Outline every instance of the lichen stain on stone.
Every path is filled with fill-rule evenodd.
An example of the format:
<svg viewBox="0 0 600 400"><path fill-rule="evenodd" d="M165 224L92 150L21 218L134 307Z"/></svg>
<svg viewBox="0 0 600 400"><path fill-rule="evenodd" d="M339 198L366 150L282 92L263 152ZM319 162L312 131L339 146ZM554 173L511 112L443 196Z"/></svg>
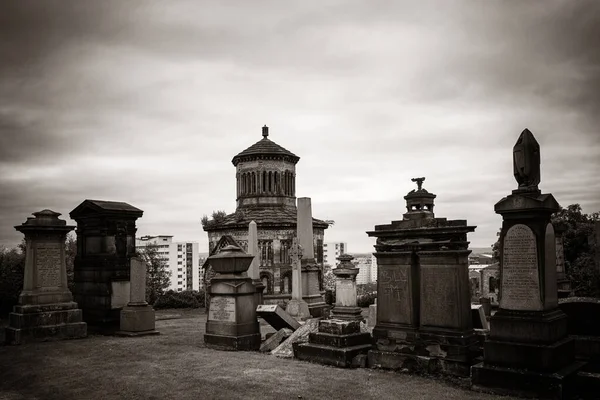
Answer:
<svg viewBox="0 0 600 400"><path fill-rule="evenodd" d="M442 357L445 358L447 354L447 352L442 350L439 344L434 344L436 345L430 345L426 347L426 349L430 356L438 357Z"/></svg>

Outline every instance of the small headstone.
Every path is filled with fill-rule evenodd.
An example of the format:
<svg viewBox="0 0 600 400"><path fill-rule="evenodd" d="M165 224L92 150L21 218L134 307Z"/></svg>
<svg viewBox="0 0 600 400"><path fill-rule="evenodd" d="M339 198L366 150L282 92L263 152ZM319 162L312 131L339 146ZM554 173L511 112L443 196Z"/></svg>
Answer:
<svg viewBox="0 0 600 400"><path fill-rule="evenodd" d="M262 344L259 351L262 352L269 352L273 350L279 346L282 342L290 336L294 332L291 330L286 328L282 328L265 340Z"/></svg>
<svg viewBox="0 0 600 400"><path fill-rule="evenodd" d="M377 304L375 303L376 304L369 305L368 324L369 327L373 327L376 325L377 309Z"/></svg>
<svg viewBox="0 0 600 400"><path fill-rule="evenodd" d="M476 329L482 329L489 330L489 325L485 313L483 305L479 304L472 304L471 309L473 328Z"/></svg>
<svg viewBox="0 0 600 400"><path fill-rule="evenodd" d="M275 329L279 331L284 328L290 329L293 331L297 330L301 326L295 318L294 318L279 306L277 305L259 305L256 310L257 315L262 318L270 325Z"/></svg>

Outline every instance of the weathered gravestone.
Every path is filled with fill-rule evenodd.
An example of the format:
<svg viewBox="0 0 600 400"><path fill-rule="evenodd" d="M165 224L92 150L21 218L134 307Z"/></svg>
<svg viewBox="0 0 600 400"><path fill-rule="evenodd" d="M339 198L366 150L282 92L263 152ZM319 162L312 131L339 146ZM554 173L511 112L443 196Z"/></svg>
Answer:
<svg viewBox="0 0 600 400"><path fill-rule="evenodd" d="M126 307L121 310L120 319L120 330L117 334L123 336L134 336L155 335L160 333L155 330L155 311L146 301L146 281L147 265L142 259L134 257L131 260L130 287L130 300Z"/></svg>
<svg viewBox="0 0 600 400"><path fill-rule="evenodd" d="M308 304L304 299L302 295L303 290L302 283L302 270L301 265L302 251L297 238L293 238L291 250L292 274L292 297L286 307L286 312L290 315L298 320L305 320L310 317L310 311L308 307Z"/></svg>
<svg viewBox="0 0 600 400"><path fill-rule="evenodd" d="M70 213L70 217L77 222L77 253L74 263L74 284L73 295L83 311L83 319L90 324L109 331L118 329L120 321L120 310L129 303L130 289L130 258L134 256L135 246L136 220L143 215L143 211L124 202L93 200L85 200Z"/></svg>
<svg viewBox="0 0 600 400"><path fill-rule="evenodd" d="M35 213L22 224L14 228L25 235L26 249L25 271L23 289L19 297L18 304L10 315L9 326L6 330L6 342L10 344L19 344L31 341L39 341L82 338L87 336L87 325L82 320L82 313L76 302L73 302L72 295L68 288L65 259L65 237L75 226L68 226L65 221L58 218L61 214L48 210Z"/></svg>
<svg viewBox="0 0 600 400"><path fill-rule="evenodd" d="M249 224L248 237L248 253L254 256L254 257L248 271L248 276L252 279L256 289L255 301L257 305L263 304L263 292L266 286L263 283L260 278L260 269L258 237L257 225L255 221L251 221Z"/></svg>
<svg viewBox="0 0 600 400"><path fill-rule="evenodd" d="M468 226L465 220L448 220L444 218L435 218L433 211L435 195L422 188L423 178L414 178L419 188L405 195L407 210L401 221L394 221L390 224L375 226L375 230L367 233L377 238L375 254L378 266L377 297L377 321L373 333L375 348L369 352L369 365L392 369L409 368L421 364L418 368L424 368L432 372L441 371L448 374L468 376L473 359L471 348L477 341L472 325L468 268L468 248L467 233L475 231L475 226Z"/></svg>
<svg viewBox="0 0 600 400"><path fill-rule="evenodd" d="M555 236L553 227L550 221L551 215L559 209L559 205L551 194L542 194L538 188L540 180L540 147L530 131L526 129L521 134L513 150L514 174L519 187L495 205L495 211L504 217L500 237L500 275L501 279L500 308L491 318L490 336L484 345L484 362L472 367L472 379L475 386L481 389L491 388L518 395L559 398L565 394L565 386L582 365L574 362L573 340L567 336L567 317L558 307L557 293Z"/></svg>
<svg viewBox="0 0 600 400"><path fill-rule="evenodd" d="M331 313L333 318L319 321L318 332L309 333L309 343L299 343L296 347L294 352L296 357L302 360L312 361L342 367L351 367L353 359L360 354L366 354L371 347L371 334L361 332L361 310L357 305L356 278L359 271L351 262L353 258L351 255L343 254L338 259L341 263L332 271L336 277L336 303Z"/></svg>
<svg viewBox="0 0 600 400"><path fill-rule="evenodd" d="M230 245L222 249L220 253L209 257L209 262L216 274L211 280L211 284L209 288L210 302L204 340L207 347L223 350L259 350L261 339L259 324L257 319L255 299L256 289L251 279L245 274L249 267L254 256L245 253L241 248Z"/></svg>

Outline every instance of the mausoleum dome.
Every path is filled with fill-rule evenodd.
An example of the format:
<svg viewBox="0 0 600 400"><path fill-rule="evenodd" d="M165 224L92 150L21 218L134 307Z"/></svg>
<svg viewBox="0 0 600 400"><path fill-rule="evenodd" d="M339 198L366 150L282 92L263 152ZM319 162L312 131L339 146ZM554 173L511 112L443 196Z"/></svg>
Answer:
<svg viewBox="0 0 600 400"><path fill-rule="evenodd" d="M263 126L262 131L262 139L238 154L231 161L236 168L237 194L237 208L280 205L295 208L295 167L300 158L288 150L269 139L268 126Z"/></svg>

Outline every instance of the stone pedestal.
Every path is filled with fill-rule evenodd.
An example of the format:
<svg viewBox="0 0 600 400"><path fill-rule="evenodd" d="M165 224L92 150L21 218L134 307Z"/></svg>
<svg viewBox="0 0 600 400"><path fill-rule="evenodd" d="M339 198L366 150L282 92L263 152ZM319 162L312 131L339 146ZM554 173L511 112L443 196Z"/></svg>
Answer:
<svg viewBox="0 0 600 400"><path fill-rule="evenodd" d="M130 284L130 302L120 311L120 330L116 333L121 336L136 336L155 335L160 333L155 330L155 311L146 301L146 279L147 265L142 259L136 258L131 258Z"/></svg>
<svg viewBox="0 0 600 400"><path fill-rule="evenodd" d="M320 281L319 276L321 273L321 269L314 260L310 260L302 259L302 276L303 294L302 298L307 304L310 316L314 318L318 318L324 316L329 307L324 300L324 293L320 289Z"/></svg>
<svg viewBox="0 0 600 400"><path fill-rule="evenodd" d="M67 281L65 259L65 241L67 233L72 230L74 226L67 226L65 221L58 218L60 214L49 210L44 210L33 214L24 224L14 227L25 235L26 247L25 273L23 289L19 297L19 303L9 317L9 323L5 336L7 344L20 344L32 341L43 341L82 338L87 336L87 325L82 320L82 313L77 304L72 301L72 295L68 288Z"/></svg>
<svg viewBox="0 0 600 400"><path fill-rule="evenodd" d="M130 259L135 255L135 238L136 228L135 221L142 216L143 211L126 203L121 202L94 200L85 200L70 213L70 217L77 222L77 253L74 264L74 283L73 296L83 310L84 320L89 324L111 332L119 329L121 309L129 303L130 289L129 285L130 275Z"/></svg>
<svg viewBox="0 0 600 400"><path fill-rule="evenodd" d="M472 324L468 272L468 251L467 233L474 231L475 226L468 226L465 220L449 221L445 218L435 218L433 211L435 195L420 187L424 178L417 178L419 189L406 194L407 210L401 221L394 221L387 225L379 225L368 235L377 237L376 252L378 267L377 321L373 333L375 349L369 352L369 365L392 369L403 368L463 376L468 376L470 367L474 362L477 340Z"/></svg>
<svg viewBox="0 0 600 400"><path fill-rule="evenodd" d="M344 254L339 257L340 265L332 271L336 276L336 302L332 312L332 319L319 321L319 328L318 332L310 334L308 343L298 345L295 353L298 359L318 362L341 367L352 367L354 357L360 354L366 354L371 348L371 335L367 333L361 333L360 324L362 320L361 309L357 306L356 277L359 272L351 262L352 256Z"/></svg>
<svg viewBox="0 0 600 400"><path fill-rule="evenodd" d="M259 324L257 319L255 299L256 289L251 279L244 275L247 271L254 256L245 253L238 246L226 246L219 254L209 257L209 262L217 275L212 278L209 290L210 296L209 312L206 324L206 333L203 338L207 347L222 350L256 350L260 348L261 338Z"/></svg>
<svg viewBox="0 0 600 400"><path fill-rule="evenodd" d="M580 365L574 362L574 342L567 334L567 316L558 308L557 291L556 244L554 230L550 220L551 214L559 210L559 205L551 194L541 194L537 187L539 180L539 146L529 131L525 129L515 147L515 174L520 185L518 189L495 205L495 211L504 218L500 238L500 275L501 281L500 308L491 318L490 336L484 345L484 362L472 367L472 383L480 389L499 390L513 395L558 398L563 398Z"/></svg>

